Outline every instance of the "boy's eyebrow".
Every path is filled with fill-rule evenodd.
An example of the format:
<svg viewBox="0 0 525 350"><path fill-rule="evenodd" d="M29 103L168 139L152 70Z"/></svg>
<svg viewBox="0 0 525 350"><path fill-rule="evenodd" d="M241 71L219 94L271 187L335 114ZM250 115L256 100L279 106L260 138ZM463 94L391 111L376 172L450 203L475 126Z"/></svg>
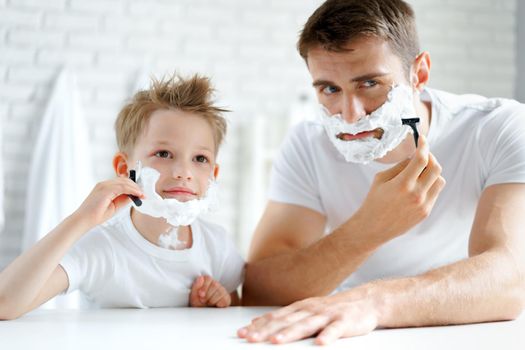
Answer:
<svg viewBox="0 0 525 350"><path fill-rule="evenodd" d="M165 146L163 145L171 146L171 144L169 141L161 140L162 141L157 141L156 140L155 145L160 146ZM198 145L197 148L201 150L205 150L210 152L213 153L214 151L208 147L203 145Z"/></svg>
<svg viewBox="0 0 525 350"><path fill-rule="evenodd" d="M208 147L204 146L199 146L198 145L199 149L208 151L212 153L213 153L213 150Z"/></svg>
<svg viewBox="0 0 525 350"><path fill-rule="evenodd" d="M351 79L350 82L357 82L364 81L388 75L391 73L383 72L374 72L372 73L368 73ZM333 82L328 80L320 79L319 80L315 80L312 84L313 87L322 86L333 86L337 85Z"/></svg>

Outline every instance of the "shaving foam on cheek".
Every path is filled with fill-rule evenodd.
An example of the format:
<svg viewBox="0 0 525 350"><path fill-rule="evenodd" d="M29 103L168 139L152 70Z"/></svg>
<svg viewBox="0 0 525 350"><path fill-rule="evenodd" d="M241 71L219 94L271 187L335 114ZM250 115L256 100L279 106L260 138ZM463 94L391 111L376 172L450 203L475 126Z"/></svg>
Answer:
<svg viewBox="0 0 525 350"><path fill-rule="evenodd" d="M160 176L159 172L152 168L146 167L140 169L137 183L144 193L146 198L142 200L142 205L138 206L134 204L135 209L144 214L154 217L160 217L165 218L168 223L174 227L166 233L161 235L159 239L159 245L166 248L175 248L185 242L178 241L178 227L191 225L202 213L212 210L216 207L217 199L217 185L215 181L210 178L207 192L202 198L194 199L184 202L179 201L173 198L163 199L156 191L156 184ZM138 164L139 169L141 164Z"/></svg>
<svg viewBox="0 0 525 350"><path fill-rule="evenodd" d="M353 124L346 123L340 114L334 115L330 115L327 109L321 106L321 121L330 140L335 147L344 157L346 161L365 164L375 159L379 159L398 146L412 130L408 125L403 125L402 118L415 118L416 114L413 102L413 93L411 88L405 85L397 85L390 90L387 97L387 101L372 113ZM383 130L383 136L379 139L372 137L349 141L341 140L337 135L344 134L350 134L354 135L361 132L370 131L379 128Z"/></svg>

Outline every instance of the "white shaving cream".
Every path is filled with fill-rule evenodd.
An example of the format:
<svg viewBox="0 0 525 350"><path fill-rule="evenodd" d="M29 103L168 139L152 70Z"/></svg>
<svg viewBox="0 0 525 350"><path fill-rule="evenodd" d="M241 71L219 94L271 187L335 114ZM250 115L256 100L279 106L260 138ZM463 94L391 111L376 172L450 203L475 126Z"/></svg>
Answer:
<svg viewBox="0 0 525 350"><path fill-rule="evenodd" d="M165 218L168 223L174 227L166 233L161 235L159 239L159 245L166 248L176 248L185 242L178 241L178 227L191 225L202 213L212 210L216 207L217 199L217 186L215 181L210 178L208 190L202 198L182 202L174 198L163 198L156 192L155 188L160 175L158 171L150 167L140 168L140 163L138 165L137 183L144 193L146 198L142 199L142 205L138 206L134 204L135 209L144 214L154 217L160 217Z"/></svg>
<svg viewBox="0 0 525 350"><path fill-rule="evenodd" d="M413 101L413 92L411 88L405 85L397 85L390 90L388 94L387 101L372 113L364 117L357 122L352 124L345 122L340 114L330 115L327 109L321 105L320 119L330 140L336 148L344 157L346 161L350 162L366 164L373 160L381 158L387 153L397 147L405 138L408 132L412 133L412 129L407 125L403 125L401 119L417 117ZM361 139L347 141L339 139L338 135L342 133L355 134L376 129L381 128L384 132L381 138L369 137Z"/></svg>

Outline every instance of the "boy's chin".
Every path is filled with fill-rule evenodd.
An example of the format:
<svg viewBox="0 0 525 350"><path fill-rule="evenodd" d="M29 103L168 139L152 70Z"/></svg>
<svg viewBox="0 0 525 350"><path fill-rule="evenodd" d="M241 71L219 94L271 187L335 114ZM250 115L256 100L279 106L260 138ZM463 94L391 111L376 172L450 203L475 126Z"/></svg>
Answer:
<svg viewBox="0 0 525 350"><path fill-rule="evenodd" d="M195 195L191 195L187 194L189 195L165 195L164 194L163 199L175 199L179 201L180 202L186 202L199 198Z"/></svg>

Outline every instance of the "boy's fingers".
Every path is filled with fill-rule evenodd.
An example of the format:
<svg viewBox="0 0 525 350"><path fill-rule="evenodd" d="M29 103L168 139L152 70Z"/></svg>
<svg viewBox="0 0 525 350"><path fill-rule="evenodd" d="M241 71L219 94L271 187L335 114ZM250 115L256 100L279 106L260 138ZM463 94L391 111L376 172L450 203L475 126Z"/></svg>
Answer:
<svg viewBox="0 0 525 350"><path fill-rule="evenodd" d="M203 306L203 303L201 303L198 294L199 289L202 285L204 280L202 276L198 276L194 281L191 288L190 295L190 305L193 306Z"/></svg>
<svg viewBox="0 0 525 350"><path fill-rule="evenodd" d="M204 282L204 277L202 276L198 276L194 281L192 285L192 290L196 290L202 287L202 286Z"/></svg>
<svg viewBox="0 0 525 350"><path fill-rule="evenodd" d="M221 308L229 306L231 303L231 299L228 293L227 293L215 304L216 306Z"/></svg>
<svg viewBox="0 0 525 350"><path fill-rule="evenodd" d="M203 278L204 280L203 285L199 290L198 294L201 301L205 301L208 290L213 280L210 276L204 276Z"/></svg>
<svg viewBox="0 0 525 350"><path fill-rule="evenodd" d="M228 294L222 286L212 285L213 292L209 294L209 297L207 297L208 305L215 305L223 298Z"/></svg>

